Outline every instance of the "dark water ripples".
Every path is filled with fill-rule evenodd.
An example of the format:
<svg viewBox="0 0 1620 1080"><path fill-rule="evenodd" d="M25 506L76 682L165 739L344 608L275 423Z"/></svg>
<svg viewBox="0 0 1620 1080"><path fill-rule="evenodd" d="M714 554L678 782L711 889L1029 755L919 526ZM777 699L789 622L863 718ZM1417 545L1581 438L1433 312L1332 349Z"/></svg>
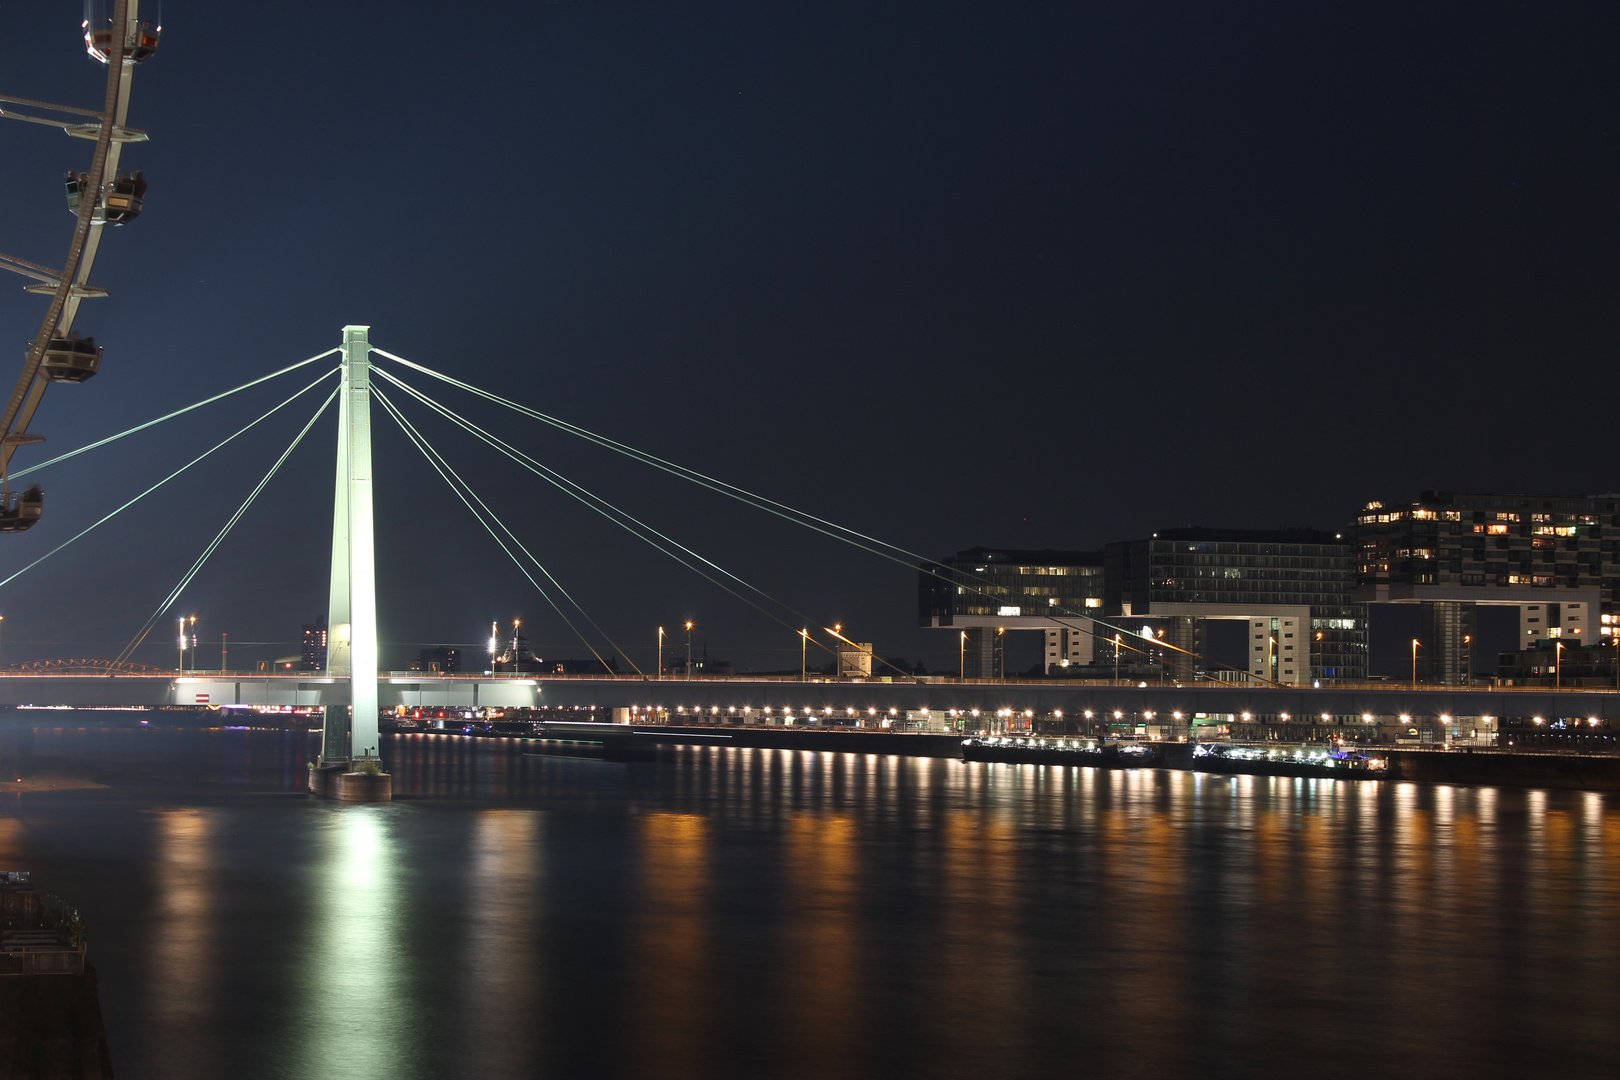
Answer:
<svg viewBox="0 0 1620 1080"><path fill-rule="evenodd" d="M1620 1065L1620 806L1604 794L973 764L945 760L697 747L651 765L525 755L523 744L408 736L386 748L403 799L387 807L333 807L296 793L315 743L306 734L36 724L33 752L106 778L109 789L8 797L0 807L0 865L28 868L88 914L115 1064L123 1077L689 1077L1503 1075L1613 1076Z"/></svg>

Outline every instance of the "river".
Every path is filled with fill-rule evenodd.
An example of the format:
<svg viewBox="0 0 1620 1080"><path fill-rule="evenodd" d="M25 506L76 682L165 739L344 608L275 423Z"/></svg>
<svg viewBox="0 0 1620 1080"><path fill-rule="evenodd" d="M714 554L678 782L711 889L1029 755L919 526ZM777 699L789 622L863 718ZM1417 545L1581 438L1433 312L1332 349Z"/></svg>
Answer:
<svg viewBox="0 0 1620 1080"><path fill-rule="evenodd" d="M22 713L38 768L108 785L0 798L0 869L24 869L87 916L114 1065L121 1079L816 1077L1604 1076L1620 1075L1620 801L1612 794L976 764L950 760L700 747L633 764L529 755L521 742L406 735L385 745L400 796L392 805L343 807L314 801L299 790L315 739L303 733L140 727L124 716Z"/></svg>

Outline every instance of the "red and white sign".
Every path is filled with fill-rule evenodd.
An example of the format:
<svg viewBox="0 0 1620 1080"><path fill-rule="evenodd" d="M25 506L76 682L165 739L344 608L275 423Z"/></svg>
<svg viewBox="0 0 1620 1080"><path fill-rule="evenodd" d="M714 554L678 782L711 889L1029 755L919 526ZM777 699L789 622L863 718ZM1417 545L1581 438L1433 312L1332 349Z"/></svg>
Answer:
<svg viewBox="0 0 1620 1080"><path fill-rule="evenodd" d="M206 693L197 693L195 696L195 702L199 704L204 704L209 703L210 698L210 694Z"/></svg>

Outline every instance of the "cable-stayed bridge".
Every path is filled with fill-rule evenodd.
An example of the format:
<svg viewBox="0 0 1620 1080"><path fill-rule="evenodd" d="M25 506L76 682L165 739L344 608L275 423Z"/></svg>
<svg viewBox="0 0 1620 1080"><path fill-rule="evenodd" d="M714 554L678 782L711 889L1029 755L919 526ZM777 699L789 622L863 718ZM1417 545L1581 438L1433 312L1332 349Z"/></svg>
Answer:
<svg viewBox="0 0 1620 1080"><path fill-rule="evenodd" d="M41 441L29 428L48 386L85 381L100 367L101 349L71 330L81 301L106 294L87 281L105 229L138 217L146 184L139 173L120 173L121 150L146 136L126 124L133 71L157 49L160 28L140 20L138 0L112 0L111 17L86 19L85 47L107 66L106 93L99 112L0 96L0 115L55 127L96 142L89 172L68 174L67 191L76 226L62 269L0 255L0 266L33 279L30 289L52 298L0 422L0 531L23 531L45 518L39 485L13 497L10 482L105 448L278 379L292 392L184 464L0 579L1 589L243 440L275 417L313 411L103 673L0 673L0 704L321 706L326 710L321 760L337 768L379 758L378 714L394 706L473 709L583 706L742 723L870 722L906 714L943 718L962 731L987 726L988 718L1096 714L1138 717L1245 716L1328 721L1508 716L1610 719L1620 707L1620 692L1328 686L1309 690L1255 681L1230 686L1195 680L1201 657L1156 640L1151 647L1165 657L1168 684L994 683L913 679L907 673L866 681L662 678L659 670L644 672L406 413L421 408L507 460L528 479L564 495L815 647L832 654L849 641L800 609L570 478L434 395L450 389L899 566L935 575L966 591L996 596L994 584L894 544L582 427L373 345L366 326L346 326L339 346L27 468L10 469L16 449ZM373 399L555 614L605 668L621 657L633 670L618 678L492 678L383 673L379 657L371 429ZM136 653L334 403L338 413L325 672L172 676L121 669ZM1042 608L1055 622L1148 648L1140 634L1082 611Z"/></svg>
<svg viewBox="0 0 1620 1080"><path fill-rule="evenodd" d="M459 391L897 564L934 573L922 555L565 421L370 344L368 327L348 326L338 346L18 472L19 476L62 464L277 379L290 380L293 391L177 469L0 580L1 588L74 544L285 410L314 407L296 433L131 638L113 664L129 661L333 403L338 405L330 570L328 663L324 673L212 673L0 674L0 704L266 706L325 707L322 761L338 768L380 757L378 714L395 707L469 709L591 706L632 718L663 716L722 723L887 725L898 717L928 716L946 730L980 730L1017 718L1127 716L1136 721L1249 716L1310 723L1497 717L1620 718L1620 692L1359 685L1303 689L1256 682L1225 684L1192 679L1193 654L1171 658L1165 683L991 682L913 678L909 674L867 679L666 678L638 669L617 677L465 676L379 670L371 451L373 398L542 598L607 669L609 656L630 657L402 410L400 401L416 403L704 579L830 653L841 639L836 630L820 628L805 613L570 479L408 380L411 376ZM1078 629L1137 638L1133 632L1078 611L1059 611ZM970 590L993 588L953 571L952 583Z"/></svg>

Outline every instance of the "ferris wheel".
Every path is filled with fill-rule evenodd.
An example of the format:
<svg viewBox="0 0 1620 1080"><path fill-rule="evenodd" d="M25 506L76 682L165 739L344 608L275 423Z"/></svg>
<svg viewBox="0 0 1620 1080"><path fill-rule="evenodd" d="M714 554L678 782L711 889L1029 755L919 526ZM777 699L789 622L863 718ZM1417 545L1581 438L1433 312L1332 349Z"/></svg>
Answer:
<svg viewBox="0 0 1620 1080"><path fill-rule="evenodd" d="M26 355L20 377L0 416L0 533L25 531L40 519L44 497L37 483L21 493L10 492L10 461L17 447L44 441L28 430L46 389L52 382L82 383L98 372L103 352L93 337L77 335L74 325L82 300L108 295L88 282L106 227L128 224L140 215L147 185L142 173L119 170L125 144L147 141L147 133L126 126L135 67L156 53L162 25L140 18L141 0L86 0L82 30L87 53L108 68L105 94L100 110L63 106L0 93L0 117L61 128L69 136L95 142L88 171L68 170L65 181L66 202L76 221L65 261L59 269L0 253L0 267L33 279L25 290L50 297L49 306Z"/></svg>

